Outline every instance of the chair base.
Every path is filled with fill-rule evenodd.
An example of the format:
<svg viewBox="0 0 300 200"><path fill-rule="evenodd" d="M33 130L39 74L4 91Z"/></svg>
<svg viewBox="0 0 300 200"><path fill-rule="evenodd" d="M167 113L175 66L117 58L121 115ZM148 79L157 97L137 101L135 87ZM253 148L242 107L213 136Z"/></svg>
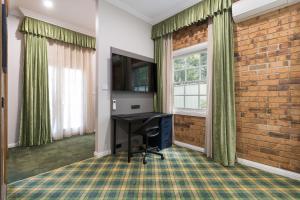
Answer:
<svg viewBox="0 0 300 200"><path fill-rule="evenodd" d="M148 155L152 154L157 155L161 157L161 160L164 160L165 158L163 154L161 153L159 153L159 148L157 147L150 147L150 148L142 150L143 151L134 152L131 154L135 154L142 153L143 164L147 164L147 160L146 159Z"/></svg>

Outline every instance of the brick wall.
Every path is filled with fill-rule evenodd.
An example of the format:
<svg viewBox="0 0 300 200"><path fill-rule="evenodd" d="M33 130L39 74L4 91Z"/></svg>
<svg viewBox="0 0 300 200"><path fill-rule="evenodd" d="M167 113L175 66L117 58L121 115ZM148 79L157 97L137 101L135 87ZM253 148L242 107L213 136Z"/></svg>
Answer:
<svg viewBox="0 0 300 200"><path fill-rule="evenodd" d="M284 169L300 173L300 3L235 25L235 67L237 123L237 147L238 157ZM204 147L205 119L201 118L175 115L175 138L183 142ZM175 50L207 41L207 25L203 24L196 24L176 32L173 37L174 40L173 45Z"/></svg>
<svg viewBox="0 0 300 200"><path fill-rule="evenodd" d="M207 26L208 28L207 22L202 22L204 23L197 23L193 25L189 26L178 31L173 34L173 50L176 50L184 48L195 45L201 43L206 42L207 40Z"/></svg>
<svg viewBox="0 0 300 200"><path fill-rule="evenodd" d="M300 172L300 4L298 4L266 15L237 24L235 30L235 55L236 85L237 130L237 148L239 157L277 167L297 172Z"/></svg>
<svg viewBox="0 0 300 200"><path fill-rule="evenodd" d="M205 118L188 116L179 115L175 115L174 124L175 137L176 141L178 141L189 144L201 147L205 147Z"/></svg>
<svg viewBox="0 0 300 200"><path fill-rule="evenodd" d="M179 115L175 115L174 126L175 140L186 143L201 147L204 147L205 141L205 118ZM204 22L205 23L198 23L185 28L178 31L173 34L173 49L176 50L184 48L195 45L199 43L207 42L207 29L208 25Z"/></svg>

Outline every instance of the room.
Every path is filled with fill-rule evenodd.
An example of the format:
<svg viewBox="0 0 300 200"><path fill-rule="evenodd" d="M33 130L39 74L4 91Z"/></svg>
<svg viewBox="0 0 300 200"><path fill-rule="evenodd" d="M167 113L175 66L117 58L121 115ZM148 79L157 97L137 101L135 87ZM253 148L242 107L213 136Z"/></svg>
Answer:
<svg viewBox="0 0 300 200"><path fill-rule="evenodd" d="M95 67L96 63L95 46L95 21L96 9L93 1L86 5L84 12L88 13L85 18L89 23L76 19L74 12L81 11L85 1L79 1L68 14L64 14L65 7L71 2L63 2L56 8L53 1L11 1L7 20L8 50L8 65L12 67L7 69L8 79L7 87L8 111L8 156L7 165L8 171L7 178L9 183L14 182L64 166L93 157L95 146L95 114L96 84ZM28 53L32 50L25 48L28 39L26 33L37 34L34 30L30 30L30 25L44 27L42 28L46 33L51 29L49 24L54 25L53 29L62 35L54 34L47 37L46 41L41 41L39 48L44 47L44 51L32 51L32 56ZM27 79L25 75L31 76L24 66L34 61L35 55L40 53L46 56L41 62L47 62L46 71L41 71L37 68L33 69L33 73L41 74L40 76L32 74L32 78ZM78 44L72 37L85 38L85 42L78 40ZM45 91L45 95L35 96ZM41 21L46 23L39 25ZM44 121L37 118L44 118ZM38 108L35 106L43 106Z"/></svg>
<svg viewBox="0 0 300 200"><path fill-rule="evenodd" d="M300 199L300 0L176 0L170 1L142 0L2 0L2 14L1 42L2 48L0 86L2 101L1 126L1 156L0 163L1 199Z"/></svg>

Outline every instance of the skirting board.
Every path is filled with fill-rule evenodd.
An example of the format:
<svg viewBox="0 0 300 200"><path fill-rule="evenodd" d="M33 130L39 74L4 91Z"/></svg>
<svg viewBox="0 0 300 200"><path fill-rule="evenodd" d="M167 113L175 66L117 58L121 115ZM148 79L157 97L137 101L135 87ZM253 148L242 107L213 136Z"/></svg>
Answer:
<svg viewBox="0 0 300 200"><path fill-rule="evenodd" d="M98 152L96 152L95 150L94 155L96 158L100 158L111 154L111 152L109 149L108 151Z"/></svg>
<svg viewBox="0 0 300 200"><path fill-rule="evenodd" d="M205 153L205 149L201 147L196 146L181 142L175 140L174 143L175 145L187 148L193 150L198 151L204 153Z"/></svg>
<svg viewBox="0 0 300 200"><path fill-rule="evenodd" d="M18 143L10 143L12 144L8 144L8 148L13 148L18 146Z"/></svg>
<svg viewBox="0 0 300 200"><path fill-rule="evenodd" d="M238 158L238 163L240 163L240 164L255 168L271 173L279 175L293 179L300 180L300 174L295 172L293 172L286 170L270 166L259 163L253 161L245 160L247 159Z"/></svg>
<svg viewBox="0 0 300 200"><path fill-rule="evenodd" d="M238 158L237 160L240 164L258 169L271 173L283 176L289 178L293 179L300 180L300 174L298 173L282 169L266 165L252 161L246 160L247 159ZM188 144L177 141L174 141L174 144L178 146L184 147L189 149L205 153L205 149L203 148Z"/></svg>

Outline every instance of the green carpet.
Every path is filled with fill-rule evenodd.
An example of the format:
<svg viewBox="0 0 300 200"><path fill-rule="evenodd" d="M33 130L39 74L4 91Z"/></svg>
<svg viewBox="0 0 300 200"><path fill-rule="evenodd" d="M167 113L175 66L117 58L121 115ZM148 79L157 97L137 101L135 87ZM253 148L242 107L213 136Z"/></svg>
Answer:
<svg viewBox="0 0 300 200"><path fill-rule="evenodd" d="M20 147L9 149L8 170L8 181L9 183L26 178L52 170L64 166L93 157L93 154L95 150L95 134L89 134L91 135L76 136L53 142L53 143L36 147Z"/></svg>
<svg viewBox="0 0 300 200"><path fill-rule="evenodd" d="M159 157L154 157L148 160L148 165L143 165L141 161L141 157L135 157L129 165L127 162L127 157L124 152L115 156L108 156L99 159L93 158L80 162L43 174L21 181L10 184L8 192L10 199L24 199L28 200L47 199L61 199L65 200L84 199L126 199L130 200L137 199L246 199L300 199L300 182L295 180L289 179L244 166L238 165L233 168L226 168L212 161L208 160L200 153L181 148L175 147L162 151L165 155L166 159L161 161Z"/></svg>

